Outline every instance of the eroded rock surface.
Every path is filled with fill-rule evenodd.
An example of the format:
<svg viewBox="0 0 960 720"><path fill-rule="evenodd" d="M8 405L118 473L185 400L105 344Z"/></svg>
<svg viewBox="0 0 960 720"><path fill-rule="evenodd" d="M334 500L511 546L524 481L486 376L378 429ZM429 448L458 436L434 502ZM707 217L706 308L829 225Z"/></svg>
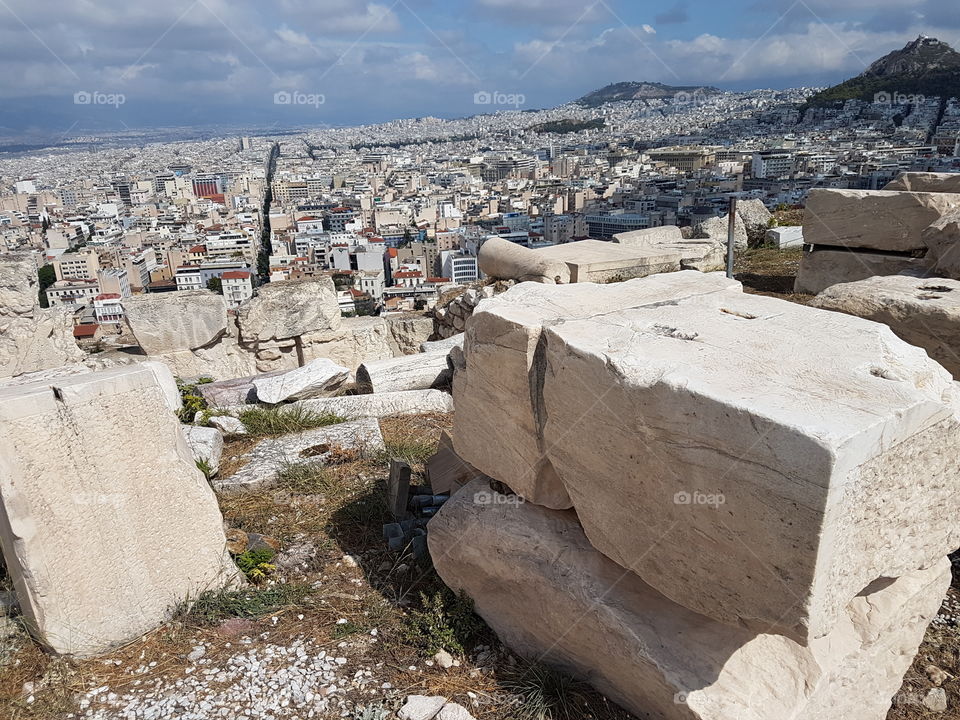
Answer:
<svg viewBox="0 0 960 720"><path fill-rule="evenodd" d="M483 480L473 482L454 496L431 522L428 541L437 571L450 587L473 597L477 611L508 646L530 659L554 664L584 679L638 717L653 716L670 720L769 720L774 717L801 720L882 720L950 581L949 561L941 557L928 569L915 571L848 600L842 607L833 631L806 647L787 638L718 623L672 601L592 547L573 512L553 511L491 492ZM656 554L663 546L639 550Z"/></svg>

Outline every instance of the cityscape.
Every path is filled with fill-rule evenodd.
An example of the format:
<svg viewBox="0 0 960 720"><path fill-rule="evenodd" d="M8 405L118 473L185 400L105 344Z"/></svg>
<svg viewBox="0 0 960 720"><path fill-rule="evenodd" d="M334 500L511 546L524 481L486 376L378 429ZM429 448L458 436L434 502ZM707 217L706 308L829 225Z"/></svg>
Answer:
<svg viewBox="0 0 960 720"><path fill-rule="evenodd" d="M0 0L0 273L0 716L14 720L780 720L919 720L960 718L960 51L960 9L932 0L629 3L619 0L400 0L388 2L171 0L167 6L51 0L50 7Z"/></svg>

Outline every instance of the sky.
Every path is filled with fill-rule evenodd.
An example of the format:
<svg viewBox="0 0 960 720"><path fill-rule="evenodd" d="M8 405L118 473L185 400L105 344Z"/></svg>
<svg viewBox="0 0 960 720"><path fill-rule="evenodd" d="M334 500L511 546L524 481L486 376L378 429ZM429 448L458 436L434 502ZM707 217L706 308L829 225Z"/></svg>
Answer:
<svg viewBox="0 0 960 720"><path fill-rule="evenodd" d="M954 0L619 0L219 0L0 0L0 134L41 131L71 136L83 130L180 126L285 127L359 124L422 116L457 117L500 110L554 107L610 83L629 80L716 86L728 90L827 85L861 73L871 62L924 33L960 47L960 4Z"/></svg>

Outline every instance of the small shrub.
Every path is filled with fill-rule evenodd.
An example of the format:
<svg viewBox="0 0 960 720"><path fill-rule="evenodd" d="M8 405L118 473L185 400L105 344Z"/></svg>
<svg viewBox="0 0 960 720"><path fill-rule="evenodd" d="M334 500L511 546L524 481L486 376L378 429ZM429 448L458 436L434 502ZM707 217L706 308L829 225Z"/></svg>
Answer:
<svg viewBox="0 0 960 720"><path fill-rule="evenodd" d="M206 410L208 406L206 401L200 394L198 390L198 385L212 382L211 378L201 378L195 383L186 383L178 379L177 386L180 393L183 405L178 414L179 419L185 423L192 424L197 413Z"/></svg>
<svg viewBox="0 0 960 720"><path fill-rule="evenodd" d="M448 589L444 588L430 596L420 592L422 609L412 610L409 615L409 626L406 633L409 641L425 650L430 655L445 650L462 654L466 652L466 647L471 645L484 629L483 621L474 613L472 600L465 594L455 595Z"/></svg>
<svg viewBox="0 0 960 720"><path fill-rule="evenodd" d="M304 409L300 407L292 406L285 408L272 408L262 407L252 408L239 413L239 418L251 436L275 436L338 424L347 421L344 417L331 413L320 413Z"/></svg>
<svg viewBox="0 0 960 720"><path fill-rule="evenodd" d="M271 573L275 571L276 567L270 561L274 558L275 554L273 550L269 549L247 550L235 558L235 562L238 567L244 574L248 580L256 584L264 582Z"/></svg>
<svg viewBox="0 0 960 720"><path fill-rule="evenodd" d="M195 461L197 467L204 475L208 481L216 475L215 471L207 458L201 458Z"/></svg>
<svg viewBox="0 0 960 720"><path fill-rule="evenodd" d="M254 619L264 616L282 608L299 604L309 595L310 589L304 585L277 585L266 588L248 588L237 590L208 591L201 594L192 603L188 602L180 606L174 616L185 622L206 626L219 624L222 620L236 617L250 619Z"/></svg>

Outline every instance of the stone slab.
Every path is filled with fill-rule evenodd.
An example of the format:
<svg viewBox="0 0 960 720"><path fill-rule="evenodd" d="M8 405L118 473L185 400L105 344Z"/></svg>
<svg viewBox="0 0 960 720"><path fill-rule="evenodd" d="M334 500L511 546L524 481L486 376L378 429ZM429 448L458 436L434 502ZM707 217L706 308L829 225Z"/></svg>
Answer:
<svg viewBox="0 0 960 720"><path fill-rule="evenodd" d="M145 354L153 356L205 347L214 343L226 334L228 321L227 308L223 296L207 290L197 290L132 296L121 301L127 323L137 342Z"/></svg>
<svg viewBox="0 0 960 720"><path fill-rule="evenodd" d="M785 249L801 247L804 245L803 226L784 226L767 230L765 237L767 243L779 249Z"/></svg>
<svg viewBox="0 0 960 720"><path fill-rule="evenodd" d="M256 296L241 306L238 311L238 322L241 342L248 343L275 341L298 337L309 333L339 330L341 323L341 317L336 290L330 277L315 280L273 282L260 287Z"/></svg>
<svg viewBox="0 0 960 720"><path fill-rule="evenodd" d="M163 622L178 603L206 589L216 589L235 581L238 573L227 552L221 516L214 494L198 468L154 369L144 364L0 389L0 543L28 625L39 641L54 652L86 657L133 640Z"/></svg>
<svg viewBox="0 0 960 720"><path fill-rule="evenodd" d="M570 283L606 282L612 279L628 279L679 270L680 258L679 253L657 246L637 247L595 240L584 240L537 249L532 252L550 262L564 262L569 267Z"/></svg>
<svg viewBox="0 0 960 720"><path fill-rule="evenodd" d="M244 458L245 464L230 476L219 479L215 484L221 490L249 488L272 483L276 480L278 472L290 464L311 463L323 464L328 453L336 447L357 450L365 457L371 457L384 450L384 444L378 421L368 418L262 440Z"/></svg>
<svg viewBox="0 0 960 720"><path fill-rule="evenodd" d="M909 253L927 249L921 235L924 230L945 215L960 208L960 194L824 189L814 189L808 194L803 229L806 244L835 247L858 248Z"/></svg>
<svg viewBox="0 0 960 720"><path fill-rule="evenodd" d="M310 362L299 368L282 373L255 377L252 381L258 402L270 404L334 396L341 391L350 376L350 370L324 358L320 358Z"/></svg>
<svg viewBox="0 0 960 720"><path fill-rule="evenodd" d="M794 287L795 293L816 294L835 284L853 282L876 276L885 276L906 273L921 275L928 273L928 264L924 259L861 251L828 250L817 249L803 253Z"/></svg>
<svg viewBox="0 0 960 720"><path fill-rule="evenodd" d="M709 274L685 271L599 286L584 284L551 289L545 294L533 283L520 284L501 295L483 302L471 318L465 337L464 352L467 366L456 371L453 386L454 405L461 420L454 425L453 437L455 450L464 460L533 501L554 508L570 508L570 499L545 455L540 435L543 418L540 405L535 401L542 389L537 386L535 367L543 327L554 323L627 307L668 303L690 294L713 293L741 285L719 273Z"/></svg>
<svg viewBox="0 0 960 720"><path fill-rule="evenodd" d="M831 286L816 297L811 304L816 307L846 313L885 324L901 339L924 350L956 378L960 378L960 281L942 278L925 279L906 276L887 276Z"/></svg>
<svg viewBox="0 0 960 720"><path fill-rule="evenodd" d="M775 629L804 643L829 633L844 606L877 577L897 577L935 562L960 546L955 460L960 453L960 398L951 376L922 350L899 340L886 325L767 297L726 291L559 322L544 329L536 366L544 455L561 480L594 547L672 599L724 623Z"/></svg>
<svg viewBox="0 0 960 720"><path fill-rule="evenodd" d="M588 682L636 716L678 720L836 720L883 720L949 583L949 562L942 558L926 570L913 572L849 600L830 635L805 647L785 637L721 624L678 605L592 548L572 512L553 511L492 494L478 480L449 501L429 524L428 542L436 570L449 586L474 598L476 610L510 648L531 660L549 663Z"/></svg>
<svg viewBox="0 0 960 720"><path fill-rule="evenodd" d="M960 173L940 173L908 172L902 174L882 189L889 191L936 192L955 193L960 193Z"/></svg>
<svg viewBox="0 0 960 720"><path fill-rule="evenodd" d="M566 284L570 282L570 271L566 262L553 260L534 251L498 237L493 237L486 240L481 247L478 254L478 263L480 271L487 277L503 280L527 281L550 284Z"/></svg>

